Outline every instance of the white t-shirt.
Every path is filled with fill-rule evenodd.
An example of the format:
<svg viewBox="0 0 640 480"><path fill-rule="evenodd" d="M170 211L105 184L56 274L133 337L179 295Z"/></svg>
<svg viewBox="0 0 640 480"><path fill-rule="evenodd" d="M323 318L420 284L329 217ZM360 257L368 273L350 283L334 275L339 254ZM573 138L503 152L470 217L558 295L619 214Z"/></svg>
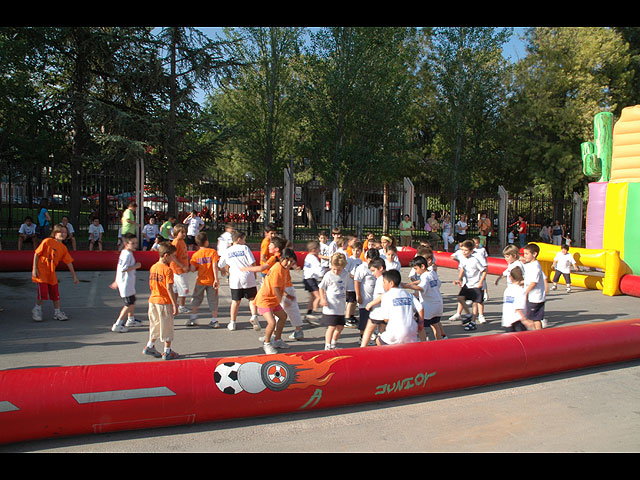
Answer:
<svg viewBox="0 0 640 480"><path fill-rule="evenodd" d="M465 235L467 230L467 223L460 220L456 224L456 229L457 233L462 234L460 235Z"/></svg>
<svg viewBox="0 0 640 480"><path fill-rule="evenodd" d="M459 269L462 269L464 272L462 284L468 286L468 288L482 288L482 285L479 285L482 274L486 269L486 268L478 258L472 255L469 257L464 257L460 260Z"/></svg>
<svg viewBox="0 0 640 480"><path fill-rule="evenodd" d="M326 272L322 280L319 285L320 289L324 290L328 306L323 306L322 313L329 315L344 315L346 306L346 287L349 274L344 268L338 276L331 271Z"/></svg>
<svg viewBox="0 0 640 480"><path fill-rule="evenodd" d="M305 257L303 269L303 279L310 279L312 278L319 282L322 280L322 273L320 263L320 259L315 255L309 252Z"/></svg>
<svg viewBox="0 0 640 480"><path fill-rule="evenodd" d="M545 277L539 262L536 260L524 264L524 285L525 289L532 283L536 283L536 286L529 292L527 300L532 303L540 303L544 302L546 298L545 285Z"/></svg>
<svg viewBox="0 0 640 480"><path fill-rule="evenodd" d="M441 282L436 272L427 270L420 277L420 281L418 285L422 289L419 293L420 301L424 310L424 318L429 319L443 315L443 299L440 290Z"/></svg>
<svg viewBox="0 0 640 480"><path fill-rule="evenodd" d="M368 303L374 299L374 291L377 279L369 269L369 264L363 261L356 269L354 273L354 282L359 281L361 302L358 306L360 309L365 308Z"/></svg>
<svg viewBox="0 0 640 480"><path fill-rule="evenodd" d="M240 270L241 267L247 267L255 264L255 257L247 245L241 244L234 244L225 250L220 256L218 266L222 268L227 265L229 266L229 287L232 289L243 289L255 287L257 286L256 280L254 272Z"/></svg>
<svg viewBox="0 0 640 480"><path fill-rule="evenodd" d="M509 285L512 283L510 277L510 273L514 268L519 267L522 271L524 275L524 267L523 263L519 260L515 260L514 262L508 264L506 269L504 270L502 275L506 277L507 281L507 285Z"/></svg>
<svg viewBox="0 0 640 480"><path fill-rule="evenodd" d="M198 216L194 217L191 217L188 222L187 233L188 236L193 236L197 235L200 230L199 226L204 225L204 222L202 218Z"/></svg>
<svg viewBox="0 0 640 480"><path fill-rule="evenodd" d="M159 228L157 224L146 224L143 228L142 233L148 237L150 241L155 239L155 238L159 233Z"/></svg>
<svg viewBox="0 0 640 480"><path fill-rule="evenodd" d="M526 301L524 287L513 283L506 286L503 296L502 319L502 327L509 327L517 321L522 320L522 314L517 312L518 309L524 313Z"/></svg>
<svg viewBox="0 0 640 480"><path fill-rule="evenodd" d="M348 257L347 260L347 264L345 268L349 275L348 274L347 286L346 290L349 292L355 292L354 276L357 269L363 262L360 258Z"/></svg>
<svg viewBox="0 0 640 480"><path fill-rule="evenodd" d="M90 240L93 239L94 241L98 241L100 237L100 234L104 233L104 230L101 224L100 224L96 226L95 224L91 223L88 230Z"/></svg>
<svg viewBox="0 0 640 480"><path fill-rule="evenodd" d="M331 248L330 250L329 244L327 244L320 242L320 255L323 256L330 257L332 253ZM321 267L325 269L329 268L329 260L325 259L321 259Z"/></svg>
<svg viewBox="0 0 640 480"><path fill-rule="evenodd" d="M414 313L424 310L418 299L414 296L399 288L391 288L389 291L385 292L382 298L380 309L381 316L388 321L385 331L380 336L381 340L388 344L399 344L415 342L419 339L417 338L418 324L414 317Z"/></svg>
<svg viewBox="0 0 640 480"><path fill-rule="evenodd" d="M73 226L68 221L67 223L65 226L66 226L69 236L73 234L75 231Z"/></svg>
<svg viewBox="0 0 640 480"><path fill-rule="evenodd" d="M401 271L401 264L397 256L392 260L388 259L390 258L385 257L386 270L390 270L394 269L400 271Z"/></svg>
<svg viewBox="0 0 640 480"><path fill-rule="evenodd" d="M556 254L554 258L554 262L556 262L556 271L567 274L571 272L571 266L576 266L575 260L572 254L568 252L564 255L561 251Z"/></svg>
<svg viewBox="0 0 640 480"><path fill-rule="evenodd" d="M136 262L133 252L123 249L119 256L116 272L116 281L121 298L127 297L135 295L136 270L135 269L128 272L123 271L134 266Z"/></svg>
<svg viewBox="0 0 640 480"><path fill-rule="evenodd" d="M216 250L220 256L233 244L231 232L225 232L219 236L217 242L217 246Z"/></svg>
<svg viewBox="0 0 640 480"><path fill-rule="evenodd" d="M36 225L32 222L30 226L25 223L23 223L20 228L19 231L20 234L29 235L34 235L35 233Z"/></svg>
<svg viewBox="0 0 640 480"><path fill-rule="evenodd" d="M384 294L385 292L383 284L383 279L382 275L377 278L375 284L373 294L373 301L380 295ZM369 319L380 320L384 320L384 316L382 316L381 312L380 303L371 309L369 315Z"/></svg>

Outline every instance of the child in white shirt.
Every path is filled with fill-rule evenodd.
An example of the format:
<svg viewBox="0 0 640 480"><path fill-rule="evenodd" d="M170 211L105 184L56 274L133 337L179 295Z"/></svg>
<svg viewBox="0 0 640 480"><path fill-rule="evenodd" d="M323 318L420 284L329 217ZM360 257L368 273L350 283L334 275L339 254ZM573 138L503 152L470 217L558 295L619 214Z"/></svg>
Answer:
<svg viewBox="0 0 640 480"><path fill-rule="evenodd" d="M414 257L410 264L412 266L419 278L418 283L407 284L403 284L402 287L412 289L419 292L419 299L423 307L424 327L430 326L436 340L447 338L441 323L441 317L443 314L443 299L440 290L441 282L435 270L431 268L433 261L433 254L429 252L421 256ZM422 330L420 340L426 340L426 332Z"/></svg>
<svg viewBox="0 0 640 480"><path fill-rule="evenodd" d="M571 269L576 267L576 263L574 257L569 251L570 246L564 243L561 247L561 251L556 254L553 261L552 268L555 272L553 279L553 285L550 290L556 290L558 281L561 275L564 277L567 293L571 292Z"/></svg>
<svg viewBox="0 0 640 480"><path fill-rule="evenodd" d="M124 305L116 321L111 328L113 332L123 333L128 331L128 327L141 325L140 321L134 318L135 303L136 299L135 294L136 270L141 268L141 263L136 261L133 252L137 249L138 241L135 235L128 233L122 237L124 247L119 256L115 279L110 288L118 290L123 301Z"/></svg>
<svg viewBox="0 0 640 480"><path fill-rule="evenodd" d="M510 271L514 268L519 267L524 273L524 266L519 258L519 249L514 245L507 245L503 250L503 254L505 259L507 263L507 268L503 271L502 275L497 277L495 281L495 285L498 285L499 282L504 276L507 280L507 286L511 284Z"/></svg>
<svg viewBox="0 0 640 480"><path fill-rule="evenodd" d="M309 301L306 319L311 323L316 320L316 313L319 307L320 301L319 284L322 280L323 276L320 260L318 256L320 252L320 242L316 241L311 241L307 243L307 254L304 261L303 272L303 284L306 291L309 292Z"/></svg>
<svg viewBox="0 0 640 480"><path fill-rule="evenodd" d="M347 263L344 255L340 253L334 253L330 261L330 269L324 276L319 286L320 298L320 306L322 304L323 322L327 327L325 335L325 350L331 350L336 348L336 344L345 326L346 286L349 274L345 269Z"/></svg>
<svg viewBox="0 0 640 480"><path fill-rule="evenodd" d="M524 283L526 299L526 310L525 314L526 318L534 322L535 329L541 329L544 317L544 313L546 296L546 280L540 264L537 259L539 248L536 244L531 243L523 246L524 279Z"/></svg>
<svg viewBox="0 0 640 480"><path fill-rule="evenodd" d="M475 320L482 312L478 307L484 302L484 297L482 287L485 281L487 273L487 268L477 257L473 256L473 251L475 246L473 240L465 240L461 245L462 257L459 267L459 277L453 283L461 287L457 297L459 306L467 312L467 315L461 317L457 314L465 325L464 329L468 331L477 329ZM466 303L467 299L472 301L472 313L469 315L469 309ZM449 319L456 320L455 316Z"/></svg>
<svg viewBox="0 0 640 480"><path fill-rule="evenodd" d="M364 306L368 312L368 321L361 338L361 347L366 347L369 343L371 336L377 328L379 333L383 332L386 326L384 319L380 312L380 307L381 297L385 293L382 274L386 271L386 264L384 259L379 256L370 261L368 267L372 274L376 279L371 301Z"/></svg>
<svg viewBox="0 0 640 480"><path fill-rule="evenodd" d="M379 253L377 249L369 249L365 254L365 259L355 270L353 279L355 292L359 310L358 323L358 327L361 336L360 340L362 344L362 337L368 323L369 317L369 312L366 308L366 305L373 300L374 291L377 279L373 274L369 267L372 260L379 257ZM384 260L382 264L384 265Z"/></svg>
<svg viewBox="0 0 640 480"><path fill-rule="evenodd" d="M102 237L104 233L104 230L98 218L94 218L92 223L89 226L88 232L89 234L89 250L93 250L94 243L98 243L98 250L102 251Z"/></svg>
<svg viewBox="0 0 640 480"><path fill-rule="evenodd" d="M523 270L519 266L515 266L509 271L508 284L503 295L502 318L502 327L508 332L527 331L527 325L532 326L525 316L526 302L525 290L522 285L524 278Z"/></svg>
<svg viewBox="0 0 640 480"><path fill-rule="evenodd" d="M423 305L414 296L400 288L401 282L401 273L395 269L384 272L382 276L385 293L381 297L380 312L386 324L386 328L378 337L376 341L378 345L393 345L411 343L418 341L418 332L424 329ZM418 312L419 322L414 317L414 312Z"/></svg>
<svg viewBox="0 0 640 480"><path fill-rule="evenodd" d="M363 262L360 257L362 250L362 243L356 240L351 247L352 252L352 256L347 256L347 262L346 269L349 275L347 282L346 293L346 304L345 319L347 327L355 327L357 324L357 320L354 315L357 301L357 296L355 290L354 276L357 269Z"/></svg>

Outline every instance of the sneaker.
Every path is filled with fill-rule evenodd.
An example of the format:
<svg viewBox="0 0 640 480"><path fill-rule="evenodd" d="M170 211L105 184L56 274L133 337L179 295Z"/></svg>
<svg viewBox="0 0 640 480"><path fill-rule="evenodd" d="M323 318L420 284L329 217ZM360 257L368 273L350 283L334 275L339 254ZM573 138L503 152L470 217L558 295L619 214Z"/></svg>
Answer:
<svg viewBox="0 0 640 480"><path fill-rule="evenodd" d="M55 320L64 321L68 320L68 317L64 312L60 311L56 313L54 313L54 318Z"/></svg>
<svg viewBox="0 0 640 480"><path fill-rule="evenodd" d="M462 318L460 314L456 313L448 318L450 319L448 320L455 321L460 320Z"/></svg>
<svg viewBox="0 0 640 480"><path fill-rule="evenodd" d="M278 353L277 349L270 343L263 343L263 349L266 355L267 354L274 354Z"/></svg>
<svg viewBox="0 0 640 480"><path fill-rule="evenodd" d="M286 343L286 342L281 339L275 339L270 343L277 349L287 349L291 347Z"/></svg>
<svg viewBox="0 0 640 480"><path fill-rule="evenodd" d="M165 360L171 360L179 358L179 354L176 352L172 350L168 351L170 352L164 352L162 355L162 359Z"/></svg>
<svg viewBox="0 0 640 480"><path fill-rule="evenodd" d="M554 286L551 286L550 290L552 290L552 291L557 289L557 285L552 285Z"/></svg>
<svg viewBox="0 0 640 480"><path fill-rule="evenodd" d="M460 318L463 325L469 323L473 319L473 315L471 314L466 314Z"/></svg>
<svg viewBox="0 0 640 480"><path fill-rule="evenodd" d="M125 326L128 327L138 327L142 325L142 321L136 318L132 317L133 318L128 318L126 323Z"/></svg>
<svg viewBox="0 0 640 480"><path fill-rule="evenodd" d="M478 329L477 328L476 324L473 322L469 322L468 324L464 326L464 330L466 331L470 331Z"/></svg>
<svg viewBox="0 0 640 480"><path fill-rule="evenodd" d="M252 315L249 320L252 325L254 330L257 331L261 331L261 327L258 320L257 315Z"/></svg>
<svg viewBox="0 0 640 480"><path fill-rule="evenodd" d="M32 310L32 318L34 321L41 322L42 320L42 312L41 308L37 307L34 307Z"/></svg>
<svg viewBox="0 0 640 480"><path fill-rule="evenodd" d="M112 332L123 333L127 332L128 330L128 328L124 325L119 324L115 323L111 328Z"/></svg>
<svg viewBox="0 0 640 480"><path fill-rule="evenodd" d="M294 330L294 332L288 337L289 339L298 341L303 339L304 337L304 335L303 330Z"/></svg>
<svg viewBox="0 0 640 480"><path fill-rule="evenodd" d="M195 326L197 325L196 320L195 318L190 318L185 322L185 326Z"/></svg>
<svg viewBox="0 0 640 480"><path fill-rule="evenodd" d="M325 344L325 346L324 350L326 350L326 351L335 349L335 347L336 346L332 345Z"/></svg>
<svg viewBox="0 0 640 480"><path fill-rule="evenodd" d="M479 324L483 324L486 323L486 319L485 319L484 315L478 315L477 319L477 323Z"/></svg>
<svg viewBox="0 0 640 480"><path fill-rule="evenodd" d="M346 328L356 328L357 326L357 320L356 318L352 316L346 320L345 325Z"/></svg>
<svg viewBox="0 0 640 480"><path fill-rule="evenodd" d="M228 329L232 331L236 330L236 322L230 321L227 327Z"/></svg>
<svg viewBox="0 0 640 480"><path fill-rule="evenodd" d="M190 313L190 311L187 307L183 306L179 306L178 311L179 314Z"/></svg>
<svg viewBox="0 0 640 480"><path fill-rule="evenodd" d="M152 347L145 346L145 347L142 352L143 354L148 355L154 356L155 358L159 358L162 356L153 345Z"/></svg>
<svg viewBox="0 0 640 480"><path fill-rule="evenodd" d="M208 325L209 327L214 328L219 328L220 326L219 322L216 320L212 319Z"/></svg>
<svg viewBox="0 0 640 480"><path fill-rule="evenodd" d="M566 292L569 293L571 292L571 287L567 287Z"/></svg>

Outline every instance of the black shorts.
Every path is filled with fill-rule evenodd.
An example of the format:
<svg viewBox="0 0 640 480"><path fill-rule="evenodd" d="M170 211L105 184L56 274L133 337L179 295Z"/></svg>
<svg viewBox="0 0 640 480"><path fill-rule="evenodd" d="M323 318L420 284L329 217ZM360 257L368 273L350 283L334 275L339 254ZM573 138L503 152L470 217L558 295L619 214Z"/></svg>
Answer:
<svg viewBox="0 0 640 480"><path fill-rule="evenodd" d="M469 288L464 284L457 296L463 296L466 300L470 300L475 303L483 303L484 299L484 291L480 288Z"/></svg>
<svg viewBox="0 0 640 480"><path fill-rule="evenodd" d="M355 303L356 301L356 292L354 291L347 291L346 294L346 303Z"/></svg>
<svg viewBox="0 0 640 480"><path fill-rule="evenodd" d="M425 327L433 325L440 323L441 318L440 316L436 316L429 319L424 319L424 325Z"/></svg>
<svg viewBox="0 0 640 480"><path fill-rule="evenodd" d="M130 306L135 304L136 300L135 294L131 296L126 297L122 297L123 302L125 306Z"/></svg>
<svg viewBox="0 0 640 480"><path fill-rule="evenodd" d="M303 284L306 291L310 292L319 291L318 281L314 278L306 278L308 279L303 279Z"/></svg>
<svg viewBox="0 0 640 480"><path fill-rule="evenodd" d="M247 300L252 300L256 297L257 293L257 287L249 287L251 288L230 289L231 293L231 299L235 301L239 301L244 298L249 299Z"/></svg>
<svg viewBox="0 0 640 480"><path fill-rule="evenodd" d="M537 303L532 303L527 300L525 310L526 319L534 321L542 321L544 317L544 312L545 302Z"/></svg>
<svg viewBox="0 0 640 480"><path fill-rule="evenodd" d="M195 245L195 236L189 235L187 235L185 241L187 245Z"/></svg>
<svg viewBox="0 0 640 480"><path fill-rule="evenodd" d="M527 328L520 322L522 321L515 321L511 326L507 327L505 327L505 331L508 332L512 332L527 331Z"/></svg>
<svg viewBox="0 0 640 480"><path fill-rule="evenodd" d="M369 319L369 311L365 308L360 308L359 311L358 328L360 331L364 331L366 327L367 323Z"/></svg>
<svg viewBox="0 0 640 480"><path fill-rule="evenodd" d="M326 326L340 326L340 325L344 326L345 324L345 316L343 315L323 314L322 317L322 323Z"/></svg>

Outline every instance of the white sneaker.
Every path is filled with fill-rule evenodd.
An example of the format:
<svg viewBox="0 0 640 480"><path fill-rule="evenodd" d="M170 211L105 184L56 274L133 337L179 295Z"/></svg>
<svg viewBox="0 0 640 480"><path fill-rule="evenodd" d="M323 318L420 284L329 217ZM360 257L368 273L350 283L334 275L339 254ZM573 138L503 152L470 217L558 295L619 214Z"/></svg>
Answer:
<svg viewBox="0 0 640 480"><path fill-rule="evenodd" d="M128 330L128 328L124 325L120 325L116 323L117 324L113 324L112 328L112 332L123 333L127 332Z"/></svg>
<svg viewBox="0 0 640 480"><path fill-rule="evenodd" d="M54 318L55 320L64 321L68 320L68 317L64 312L60 311L56 313L54 313Z"/></svg>
<svg viewBox="0 0 640 480"><path fill-rule="evenodd" d="M554 286L551 286L550 290L553 291L557 289L557 285L552 285Z"/></svg>
<svg viewBox="0 0 640 480"><path fill-rule="evenodd" d="M454 321L460 320L461 319L461 315L457 313L449 317L449 320Z"/></svg>
<svg viewBox="0 0 640 480"><path fill-rule="evenodd" d="M288 338L292 340L301 340L305 337L304 336L303 330L294 330L294 331Z"/></svg>
<svg viewBox="0 0 640 480"><path fill-rule="evenodd" d="M187 307L183 306L179 306L178 312L181 314L186 313L190 313L190 311Z"/></svg>
<svg viewBox="0 0 640 480"><path fill-rule="evenodd" d="M261 327L258 320L257 315L252 315L249 320L252 325L253 325L253 329L256 331L261 331Z"/></svg>
<svg viewBox="0 0 640 480"><path fill-rule="evenodd" d="M484 315L478 315L477 319L477 323L482 324L486 323L486 319L485 319Z"/></svg>
<svg viewBox="0 0 640 480"><path fill-rule="evenodd" d="M34 321L41 322L42 320L42 309L36 306L32 310L32 318Z"/></svg>
<svg viewBox="0 0 640 480"><path fill-rule="evenodd" d="M274 354L278 353L277 349L270 343L263 343L263 349L266 354Z"/></svg>
<svg viewBox="0 0 640 480"><path fill-rule="evenodd" d="M128 318L126 323L125 326L128 327L138 327L142 325L142 321L136 318Z"/></svg>
<svg viewBox="0 0 640 480"><path fill-rule="evenodd" d="M208 325L209 327L214 328L218 328L220 327L219 323L216 319L212 319Z"/></svg>
<svg viewBox="0 0 640 480"><path fill-rule="evenodd" d="M571 292L571 287L567 287L566 292L569 293Z"/></svg>
<svg viewBox="0 0 640 480"><path fill-rule="evenodd" d="M197 325L196 320L195 318L190 318L185 322L185 326L195 326Z"/></svg>
<svg viewBox="0 0 640 480"><path fill-rule="evenodd" d="M230 321L227 327L228 329L232 331L236 330L236 322Z"/></svg>

